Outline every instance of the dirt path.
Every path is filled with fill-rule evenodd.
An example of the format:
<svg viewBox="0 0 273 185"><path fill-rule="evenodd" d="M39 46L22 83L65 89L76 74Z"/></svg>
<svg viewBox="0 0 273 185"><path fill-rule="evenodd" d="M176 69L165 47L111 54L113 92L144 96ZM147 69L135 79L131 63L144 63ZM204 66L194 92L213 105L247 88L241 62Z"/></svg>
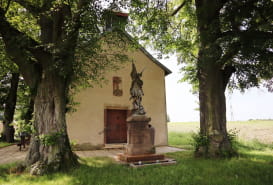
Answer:
<svg viewBox="0 0 273 185"><path fill-rule="evenodd" d="M5 148L0 148L0 165L10 163L22 161L25 159L27 152L27 147L26 149L22 149L22 151L19 151L19 148L15 145L11 145L13 146L3 147ZM114 158L118 153L123 153L123 150L121 149L104 149L106 150L102 150L82 151L77 151L75 152L78 156L83 157L102 157L107 156L105 157L110 157ZM156 147L156 150L158 154L162 154L172 152L182 151L182 149L171 147L166 146L162 146L160 147Z"/></svg>
<svg viewBox="0 0 273 185"><path fill-rule="evenodd" d="M3 147L5 148L0 148L0 164L4 164L13 162L22 161L25 157L27 152L27 148L23 148L22 151L19 151L19 149L17 145L11 145L13 146Z"/></svg>

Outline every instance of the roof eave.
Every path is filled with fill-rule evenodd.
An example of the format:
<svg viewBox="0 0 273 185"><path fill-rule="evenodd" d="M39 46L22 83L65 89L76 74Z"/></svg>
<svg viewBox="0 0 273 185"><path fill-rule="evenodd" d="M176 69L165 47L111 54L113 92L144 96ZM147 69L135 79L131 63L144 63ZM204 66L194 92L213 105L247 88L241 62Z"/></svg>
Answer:
<svg viewBox="0 0 273 185"><path fill-rule="evenodd" d="M163 69L165 73L165 77L166 76L172 73L172 71L165 66L152 56L141 44L137 43L138 44L138 48L149 58L157 65L162 69ZM130 34L125 31L121 31L133 42L135 42L133 38Z"/></svg>
<svg viewBox="0 0 273 185"><path fill-rule="evenodd" d="M149 58L157 65L164 70L165 74L165 76L166 76L172 73L172 71L165 66L152 56L144 47L140 46L140 47L139 49Z"/></svg>

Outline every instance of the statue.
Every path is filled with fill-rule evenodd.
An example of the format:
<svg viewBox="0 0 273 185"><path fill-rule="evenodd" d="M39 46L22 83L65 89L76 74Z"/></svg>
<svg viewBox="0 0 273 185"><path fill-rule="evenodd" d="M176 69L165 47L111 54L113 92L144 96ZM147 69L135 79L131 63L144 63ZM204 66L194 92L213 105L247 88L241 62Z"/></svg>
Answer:
<svg viewBox="0 0 273 185"><path fill-rule="evenodd" d="M131 96L129 100L133 99L133 104L132 115L127 118L127 144L124 153L118 155L119 160L129 163L133 163L141 161L158 161L164 159L164 155L160 154L156 154L154 143L155 134L155 130L149 123L151 120L151 118L145 115L146 113L143 106L141 104L143 94L144 95L142 87L143 86L143 82L141 79L143 71L139 73L137 71L134 63L132 63L132 68L131 75L132 81L130 91Z"/></svg>
<svg viewBox="0 0 273 185"><path fill-rule="evenodd" d="M146 112L145 111L143 106L141 105L142 97L144 94L142 89L143 83L144 82L140 79L142 76L142 74L143 70L141 73L137 73L137 71L134 63L132 63L132 70L131 75L132 81L131 85L130 92L131 95L130 100L133 99L133 107L132 114L139 115L145 115Z"/></svg>

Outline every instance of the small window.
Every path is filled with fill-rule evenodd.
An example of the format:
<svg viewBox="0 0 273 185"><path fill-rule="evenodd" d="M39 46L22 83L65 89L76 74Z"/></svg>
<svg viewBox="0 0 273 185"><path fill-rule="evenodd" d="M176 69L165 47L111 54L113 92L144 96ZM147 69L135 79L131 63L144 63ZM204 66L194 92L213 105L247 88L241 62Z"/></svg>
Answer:
<svg viewBox="0 0 273 185"><path fill-rule="evenodd" d="M123 95L122 86L122 81L121 77L113 77L113 95L116 96L121 96Z"/></svg>

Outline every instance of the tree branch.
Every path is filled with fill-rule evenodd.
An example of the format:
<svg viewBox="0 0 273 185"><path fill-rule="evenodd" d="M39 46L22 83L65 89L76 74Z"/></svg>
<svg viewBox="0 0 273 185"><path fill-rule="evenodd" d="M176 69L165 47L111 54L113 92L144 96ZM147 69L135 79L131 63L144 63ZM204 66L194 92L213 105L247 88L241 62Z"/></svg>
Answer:
<svg viewBox="0 0 273 185"><path fill-rule="evenodd" d="M222 8L224 5L224 4L228 2L228 0L220 0Z"/></svg>
<svg viewBox="0 0 273 185"><path fill-rule="evenodd" d="M221 56L220 63L224 64L228 62L230 60L239 52L241 44L238 40L237 42L235 42L231 44L230 45L228 49L222 57Z"/></svg>
<svg viewBox="0 0 273 185"><path fill-rule="evenodd" d="M19 68L20 74L22 74L27 84L31 89L35 89L38 81L39 79L40 73L39 75L40 69L39 64L35 63L35 61L31 60L29 56L24 51L19 48L14 46L14 45L7 42L6 41L6 40L3 36L3 39L5 43L5 48L7 55L8 56L12 59L10 60L17 64Z"/></svg>
<svg viewBox="0 0 273 185"><path fill-rule="evenodd" d="M256 38L262 38L266 40L271 39L273 39L273 34L271 30L271 32L261 31L252 30L248 30L248 31L241 32L240 31L239 36L247 38L255 39Z"/></svg>
<svg viewBox="0 0 273 185"><path fill-rule="evenodd" d="M38 60L42 59L41 58L41 56L47 56L51 54L45 51L44 51L40 44L30 37L23 33L19 31L15 28L7 21L2 8L0 8L0 32L5 42L8 42L18 48L21 49L27 50L32 53L33 56Z"/></svg>
<svg viewBox="0 0 273 185"><path fill-rule="evenodd" d="M29 11L32 14L37 16L38 15L49 10L50 10L52 4L54 0L44 0L44 2L42 6L40 7L34 5L28 1L24 0L12 0L15 2L19 4Z"/></svg>
<svg viewBox="0 0 273 185"><path fill-rule="evenodd" d="M12 0L15 2L19 4L26 9L32 14L35 15L39 15L42 11L43 10L39 7L35 6L28 1L24 0Z"/></svg>
<svg viewBox="0 0 273 185"><path fill-rule="evenodd" d="M10 25L10 24L6 19L4 15L4 11L1 7L0 10L0 33L2 37L5 44L5 48L6 52L8 55L12 60L14 62L19 66L19 69L21 73L24 77L26 81L31 88L35 88L36 84L38 78L34 78L34 76L39 76L39 64L34 61L29 55L31 52L34 57L34 58L38 58L38 55L42 55L39 59L44 57L42 56L46 54L40 47L39 49L39 43L38 43L31 38L16 29Z"/></svg>
<svg viewBox="0 0 273 185"><path fill-rule="evenodd" d="M174 16L181 10L179 9L183 8L186 3L186 0L185 0L172 12L171 16Z"/></svg>
<svg viewBox="0 0 273 185"><path fill-rule="evenodd" d="M92 0L80 0L78 3L77 7L78 11L76 11L77 13L73 16L72 21L72 27L69 33L68 33L67 45L70 45L70 43L74 43L76 42L73 42L77 40L78 32L81 26L81 17L84 12L87 10L83 7L87 7L88 3L91 3Z"/></svg>
<svg viewBox="0 0 273 185"><path fill-rule="evenodd" d="M54 0L45 0L43 5L42 6L42 11L44 12L50 10L50 9L52 6L52 4Z"/></svg>
<svg viewBox="0 0 273 185"><path fill-rule="evenodd" d="M218 37L221 39L225 37L232 37L236 36L242 38L249 38L254 39L258 37L260 38L264 38L265 40L272 39L273 39L273 34L272 32L260 31L252 30L249 30L245 31L230 31L222 32L220 36ZM253 36L254 34L254 38Z"/></svg>
<svg viewBox="0 0 273 185"><path fill-rule="evenodd" d="M4 14L6 14L10 6L11 0L8 0L8 2L4 12L6 13Z"/></svg>
<svg viewBox="0 0 273 185"><path fill-rule="evenodd" d="M236 69L235 67L231 65L227 65L223 70L223 86L225 91L226 88L228 83L231 76L235 71L236 73Z"/></svg>

